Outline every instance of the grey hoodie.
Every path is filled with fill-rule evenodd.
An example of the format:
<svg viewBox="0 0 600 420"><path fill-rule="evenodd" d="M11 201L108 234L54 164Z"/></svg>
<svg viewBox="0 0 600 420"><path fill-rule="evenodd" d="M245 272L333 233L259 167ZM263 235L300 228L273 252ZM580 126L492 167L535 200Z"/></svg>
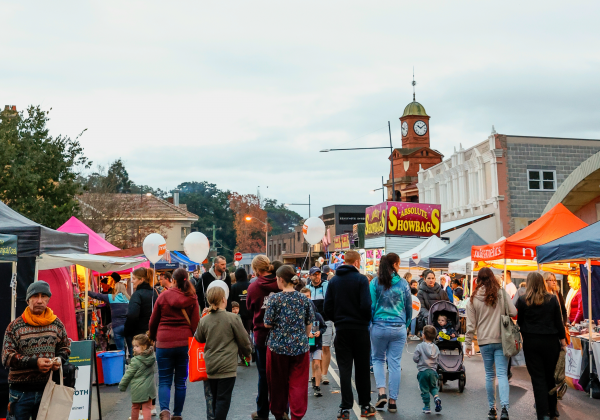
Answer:
<svg viewBox="0 0 600 420"><path fill-rule="evenodd" d="M440 352L438 347L434 343L430 343L423 341L422 343L418 344L413 355L413 361L417 364L417 368L419 372L421 372L430 369L436 371L437 367L438 359Z"/></svg>

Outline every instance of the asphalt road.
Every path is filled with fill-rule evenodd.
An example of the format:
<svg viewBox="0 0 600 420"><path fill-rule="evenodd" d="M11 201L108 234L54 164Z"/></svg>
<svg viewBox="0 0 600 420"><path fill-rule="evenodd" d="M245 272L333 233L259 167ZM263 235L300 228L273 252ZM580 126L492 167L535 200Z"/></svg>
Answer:
<svg viewBox="0 0 600 420"><path fill-rule="evenodd" d="M484 368L481 356L475 356L470 359L465 357L467 377L466 387L463 394L458 392L458 382L448 382L441 395L443 409L439 416L453 419L487 419L487 405ZM416 378L417 372L411 355L417 343L411 342L405 349L402 358L402 378L398 403L398 412L379 411L375 419L422 419L428 417L421 412L422 404ZM255 410L257 372L253 364L251 367L239 367L229 415L230 419L248 419L251 412ZM535 420L534 402L530 379L525 367L513 368L513 377L510 383L510 419L527 420ZM337 366L334 359L331 365L329 377L331 382L329 386L322 386L323 397L317 398L312 395L312 389L307 382L309 397L308 410L305 419L328 419L335 420L340 402L339 385L337 377ZM600 400L591 399L583 393L569 389L563 400L559 402L560 420L580 420L600 418ZM111 420L121 419L126 420L130 414L130 401L127 393L120 393L116 387L101 387L103 418ZM183 419L206 419L206 409L202 383L189 383ZM375 379L371 374L373 403L376 397ZM351 413L352 419L357 420L357 414ZM93 420L98 418L96 409ZM432 413L428 416L438 416Z"/></svg>

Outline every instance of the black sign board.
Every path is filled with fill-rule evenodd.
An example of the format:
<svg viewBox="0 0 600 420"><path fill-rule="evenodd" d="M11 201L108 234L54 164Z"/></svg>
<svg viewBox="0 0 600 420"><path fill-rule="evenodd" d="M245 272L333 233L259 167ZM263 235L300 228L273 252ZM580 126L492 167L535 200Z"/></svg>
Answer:
<svg viewBox="0 0 600 420"><path fill-rule="evenodd" d="M98 374L96 362L95 341L85 340L87 341L75 341L71 342L71 353L69 358L69 362L78 367L73 404L69 420L91 420L92 400L92 367L94 367L96 379L99 418L102 419L100 399L100 393L97 381Z"/></svg>
<svg viewBox="0 0 600 420"><path fill-rule="evenodd" d="M364 212L362 213L339 213L338 219L338 223L341 225L353 225L357 223L364 223L365 221L365 214Z"/></svg>

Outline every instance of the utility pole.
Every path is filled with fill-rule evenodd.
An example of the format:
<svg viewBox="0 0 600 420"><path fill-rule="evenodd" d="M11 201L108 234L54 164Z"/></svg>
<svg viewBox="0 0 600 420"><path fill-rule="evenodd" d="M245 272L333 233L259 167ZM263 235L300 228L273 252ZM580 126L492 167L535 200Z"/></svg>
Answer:
<svg viewBox="0 0 600 420"><path fill-rule="evenodd" d="M216 243L217 245L216 238L216 233L217 231L221 231L222 229L221 227L217 228L216 225L213 224L212 228L207 228L208 231L212 230L213 234L213 239L211 244L210 251L215 251L215 253L217 252L217 248ZM216 254L213 258L213 262L216 256Z"/></svg>

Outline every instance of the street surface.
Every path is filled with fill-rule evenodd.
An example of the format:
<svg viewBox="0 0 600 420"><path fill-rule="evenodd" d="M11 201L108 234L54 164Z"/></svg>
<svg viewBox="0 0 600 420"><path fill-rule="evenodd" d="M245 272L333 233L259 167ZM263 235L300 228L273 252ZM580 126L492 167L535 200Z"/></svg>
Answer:
<svg viewBox="0 0 600 420"><path fill-rule="evenodd" d="M441 395L443 409L440 416L455 419L486 419L488 410L485 387L485 374L481 356L475 356L470 359L464 357L468 381L463 394L458 393L458 382L448 382ZM411 354L419 342L410 342L402 355L402 378L397 413L390 413L386 410L378 412L374 419L422 419L429 415L421 414L422 404L416 378L417 372ZM238 367L238 374L228 418L248 420L255 409L256 387L257 374L255 366L249 367ZM509 412L511 419L524 420L535 420L534 402L530 379L525 367L515 367L513 371L513 377L510 383L510 400L511 406ZM329 386L322 386L323 397L315 398L312 394L312 387L307 382L307 392L309 392L308 409L305 419L336 419L340 399L337 366L334 359L331 365L329 376L331 382ZM600 400L589 399L589 395L569 389L562 401L559 401L560 420L599 419ZM111 420L126 420L130 415L130 402L128 394L119 392L117 387L103 387L101 391L103 418ZM206 419L205 403L202 383L190 383L182 419ZM371 374L373 403L376 398L375 377ZM357 420L358 409L355 405L355 412L350 415L352 419ZM93 420L99 419L95 409Z"/></svg>

